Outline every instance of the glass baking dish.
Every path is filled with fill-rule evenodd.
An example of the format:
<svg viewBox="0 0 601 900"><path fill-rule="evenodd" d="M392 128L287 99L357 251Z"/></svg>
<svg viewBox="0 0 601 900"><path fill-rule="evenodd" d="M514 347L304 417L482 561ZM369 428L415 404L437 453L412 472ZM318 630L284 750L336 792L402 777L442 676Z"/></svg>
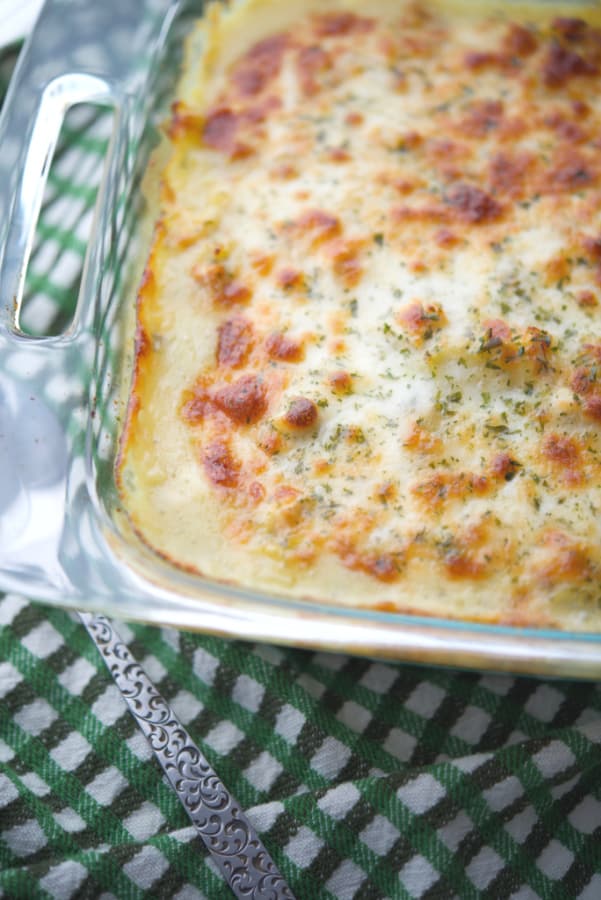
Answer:
<svg viewBox="0 0 601 900"><path fill-rule="evenodd" d="M233 637L424 663L564 677L598 678L601 674L601 635L485 625L298 602L204 579L173 568L127 536L120 522L114 472L127 368L130 358L132 299L144 254L142 174L157 135L157 123L165 116L178 68L180 42L191 18L202 12L202 3L143 0L94 4L86 0L49 0L21 55L0 121L0 211L2 258L0 278L0 589L20 592L52 604ZM56 337L34 338L20 330L19 314L27 266L51 157L66 111L78 103L104 104L113 110L113 128L75 315L67 332Z"/></svg>

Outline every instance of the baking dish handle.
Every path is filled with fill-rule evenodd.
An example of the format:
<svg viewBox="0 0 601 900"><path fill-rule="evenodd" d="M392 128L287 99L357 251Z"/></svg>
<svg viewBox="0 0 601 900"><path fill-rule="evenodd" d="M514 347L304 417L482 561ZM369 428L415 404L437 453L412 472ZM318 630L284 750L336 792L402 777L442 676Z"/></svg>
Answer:
<svg viewBox="0 0 601 900"><path fill-rule="evenodd" d="M65 115L70 108L81 103L111 103L115 98L114 89L105 79L81 73L66 73L53 78L39 94L37 109L26 129L19 130L20 106L16 101L8 106L5 124L6 134L0 131L0 148L13 141L17 157L11 172L3 182L10 195L3 201L5 230L0 278L0 294L5 328L22 335L19 322L26 273L49 170ZM24 78L14 98L27 99L29 86ZM15 181L14 185L10 184L12 175Z"/></svg>
<svg viewBox="0 0 601 900"><path fill-rule="evenodd" d="M180 4L166 0L106 0L100 5L85 0L47 0L38 20L20 55L3 108L0 124L0 328L6 333L19 333L19 315L26 271L49 168L64 116L69 108L80 103L108 104L119 107L126 97L143 96L158 52L162 46L170 23Z"/></svg>
<svg viewBox="0 0 601 900"><path fill-rule="evenodd" d="M90 410L90 378L95 349L94 324L103 256L111 250L111 235L99 236L97 222L107 218L107 207L115 201L107 186L116 184L115 171L125 176L145 115L149 87L172 20L181 3L167 0L109 0L99 4L84 0L47 0L35 27L21 52L0 117L0 589L21 590L42 598L69 594L69 578L61 563L66 533L69 529L69 498L86 488L82 462ZM105 175L97 197L96 218L89 244L74 321L65 333L54 337L33 337L20 330L19 317L27 267L50 165L66 111L81 102L115 107L114 133L105 162Z"/></svg>

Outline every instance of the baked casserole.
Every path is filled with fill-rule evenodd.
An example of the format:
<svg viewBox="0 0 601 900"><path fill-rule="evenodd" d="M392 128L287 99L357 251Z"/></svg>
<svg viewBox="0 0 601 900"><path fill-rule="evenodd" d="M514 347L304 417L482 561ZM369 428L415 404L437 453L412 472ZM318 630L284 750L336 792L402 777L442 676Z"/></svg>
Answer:
<svg viewBox="0 0 601 900"><path fill-rule="evenodd" d="M274 594L359 607L496 623L598 631L601 624L601 309L601 31L591 17L556 17L531 9L485 14L465 7L380 0L367 4L245 0L228 6L212 4L189 40L186 62L167 132L168 159L162 170L153 242L137 298L134 372L116 472L126 518L143 542L179 568Z"/></svg>

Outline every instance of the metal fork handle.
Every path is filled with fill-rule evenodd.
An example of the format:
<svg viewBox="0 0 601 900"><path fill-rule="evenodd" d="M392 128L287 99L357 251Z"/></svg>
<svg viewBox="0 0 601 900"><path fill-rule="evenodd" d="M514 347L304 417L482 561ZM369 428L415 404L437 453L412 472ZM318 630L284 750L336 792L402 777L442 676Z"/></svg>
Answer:
<svg viewBox="0 0 601 900"><path fill-rule="evenodd" d="M294 900L294 896L238 803L225 786L185 729L106 617L79 611L80 618L99 651L137 724L146 737L156 757L194 826L233 893L238 898L274 900Z"/></svg>

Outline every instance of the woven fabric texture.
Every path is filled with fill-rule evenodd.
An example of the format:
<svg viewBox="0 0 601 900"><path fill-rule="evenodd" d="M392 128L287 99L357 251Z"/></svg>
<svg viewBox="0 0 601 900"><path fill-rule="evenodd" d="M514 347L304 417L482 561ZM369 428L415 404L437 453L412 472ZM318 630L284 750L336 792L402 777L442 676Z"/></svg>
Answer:
<svg viewBox="0 0 601 900"><path fill-rule="evenodd" d="M166 629L121 624L122 635L250 817L298 898L362 898L546 898L601 898L601 694L599 685L446 671L225 640ZM0 896L11 898L223 898L227 891L124 704L91 641L74 616L15 595L0 597ZM36 334L61 330L72 310L110 122L95 109L82 109L65 127L51 173L27 281L24 326Z"/></svg>
<svg viewBox="0 0 601 900"><path fill-rule="evenodd" d="M601 694L597 685L434 670L349 657L234 642L172 630L121 624L124 638L247 812L298 898L588 898L601 897ZM7 897L221 898L228 895L82 626L72 615L9 595L0 604L0 891Z"/></svg>

